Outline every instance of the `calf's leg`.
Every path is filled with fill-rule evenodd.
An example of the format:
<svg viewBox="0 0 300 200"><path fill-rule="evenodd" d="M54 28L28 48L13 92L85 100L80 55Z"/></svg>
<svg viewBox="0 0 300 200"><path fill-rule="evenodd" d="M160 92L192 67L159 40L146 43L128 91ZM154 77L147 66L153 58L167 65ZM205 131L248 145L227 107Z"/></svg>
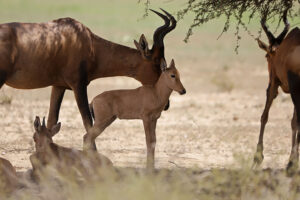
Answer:
<svg viewBox="0 0 300 200"><path fill-rule="evenodd" d="M109 117L106 118L105 115L100 115L101 119L95 118L95 123L93 127L89 129L89 133L88 131L84 136L84 140L83 147L84 151L91 150L97 151L96 142L95 144L95 139L111 124L116 118L115 116Z"/></svg>
<svg viewBox="0 0 300 200"><path fill-rule="evenodd" d="M146 137L147 155L147 169L152 170L154 169L155 165L155 155L156 137L156 133L155 131L156 127L157 119L153 119L145 118L144 120L143 118L143 123Z"/></svg>

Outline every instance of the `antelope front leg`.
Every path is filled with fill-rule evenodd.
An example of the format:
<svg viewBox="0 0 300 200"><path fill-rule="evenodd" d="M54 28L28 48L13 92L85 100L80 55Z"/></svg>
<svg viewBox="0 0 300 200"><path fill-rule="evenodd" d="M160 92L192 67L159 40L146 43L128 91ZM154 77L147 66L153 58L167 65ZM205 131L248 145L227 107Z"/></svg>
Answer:
<svg viewBox="0 0 300 200"><path fill-rule="evenodd" d="M77 104L78 107L81 114L84 126L87 132L89 132L89 131L92 126L92 117L89 109L87 93L87 86L85 85L78 85L77 87L73 88L74 93Z"/></svg>
<svg viewBox="0 0 300 200"><path fill-rule="evenodd" d="M147 153L147 169L152 170L154 169L155 163L155 154L156 136L156 131L155 133L157 119L151 119L147 118L143 120L143 123L146 137Z"/></svg>
<svg viewBox="0 0 300 200"><path fill-rule="evenodd" d="M56 125L59 117L59 113L61 105L64 95L65 92L65 88L53 86L52 89L51 93L50 106L49 111L47 124L47 128L50 129L55 125Z"/></svg>
<svg viewBox="0 0 300 200"><path fill-rule="evenodd" d="M259 138L257 146L257 150L254 156L254 160L253 167L255 167L259 166L262 162L264 157L263 154L263 139L265 126L268 120L269 111L273 101L276 97L278 93L278 87L279 85L273 82L270 82L266 92L267 99L266 97L266 102L264 110L261 117L261 124Z"/></svg>

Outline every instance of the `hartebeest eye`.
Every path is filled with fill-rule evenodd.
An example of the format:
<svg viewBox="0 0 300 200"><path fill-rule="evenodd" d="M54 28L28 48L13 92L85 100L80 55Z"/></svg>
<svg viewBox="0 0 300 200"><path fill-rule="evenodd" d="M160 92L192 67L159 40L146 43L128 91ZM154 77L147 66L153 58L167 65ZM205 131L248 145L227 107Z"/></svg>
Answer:
<svg viewBox="0 0 300 200"><path fill-rule="evenodd" d="M175 78L175 75L173 74L170 76L173 78Z"/></svg>

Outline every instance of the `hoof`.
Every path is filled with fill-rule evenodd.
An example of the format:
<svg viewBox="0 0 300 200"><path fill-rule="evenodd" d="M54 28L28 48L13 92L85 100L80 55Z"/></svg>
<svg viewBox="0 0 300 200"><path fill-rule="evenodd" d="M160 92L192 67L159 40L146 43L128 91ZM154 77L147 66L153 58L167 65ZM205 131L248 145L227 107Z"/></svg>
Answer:
<svg viewBox="0 0 300 200"><path fill-rule="evenodd" d="M290 177L294 175L297 171L298 167L298 162L293 161L289 161L289 162L286 169L286 173L288 177Z"/></svg>
<svg viewBox="0 0 300 200"><path fill-rule="evenodd" d="M91 141L90 137L89 139L87 133L85 136L84 134L83 141L83 150L86 151L97 151L97 150L96 146L95 141Z"/></svg>
<svg viewBox="0 0 300 200"><path fill-rule="evenodd" d="M261 164L264 158L263 154L261 153L263 152L256 152L254 156L253 162L252 169L254 169L258 168Z"/></svg>

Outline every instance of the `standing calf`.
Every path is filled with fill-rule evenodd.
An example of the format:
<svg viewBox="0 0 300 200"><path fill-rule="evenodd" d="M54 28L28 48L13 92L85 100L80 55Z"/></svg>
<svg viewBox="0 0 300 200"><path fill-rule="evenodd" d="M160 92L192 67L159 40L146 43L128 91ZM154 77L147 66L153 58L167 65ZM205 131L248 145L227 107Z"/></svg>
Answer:
<svg viewBox="0 0 300 200"><path fill-rule="evenodd" d="M89 178L93 176L99 166L111 166L112 162L107 158L101 154L89 152L84 152L77 150L63 147L58 145L53 142L52 137L59 132L61 124L59 123L53 126L50 130L45 126L45 117L41 125L39 117L36 117L34 124L35 132L33 138L35 143L36 151L33 155L30 156L30 160L33 168L33 174L34 178L37 178L37 173L41 172L45 166L50 165L56 169L61 173L69 173L73 171L71 170L79 171L84 178Z"/></svg>
<svg viewBox="0 0 300 200"><path fill-rule="evenodd" d="M85 143L90 144L90 148L96 150L95 140L116 118L123 119L142 119L146 136L147 152L147 168L154 168L154 155L156 139L156 134L155 132L157 119L160 117L161 113L168 102L168 100L173 90L177 91L181 94L185 94L186 91L181 82L179 73L175 67L174 60L172 60L169 68L167 68L165 61L161 58L161 67L162 73L155 85L145 85L136 89L128 90L117 90L105 92L95 97L90 105L90 109L94 115L95 122L90 132L85 135Z"/></svg>

